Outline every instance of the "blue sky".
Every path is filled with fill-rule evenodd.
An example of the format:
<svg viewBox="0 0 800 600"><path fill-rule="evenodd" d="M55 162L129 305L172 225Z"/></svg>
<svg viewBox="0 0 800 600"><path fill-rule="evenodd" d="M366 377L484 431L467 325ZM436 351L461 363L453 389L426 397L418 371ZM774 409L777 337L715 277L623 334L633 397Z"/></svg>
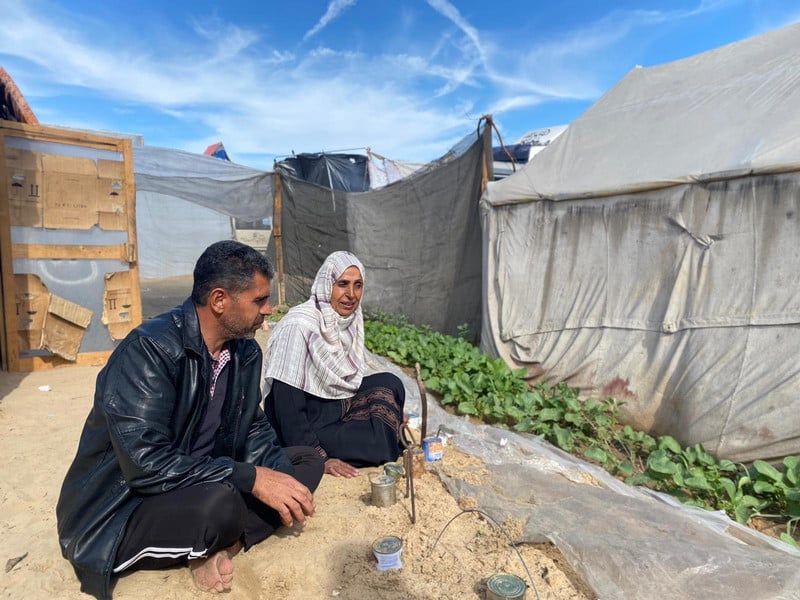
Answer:
<svg viewBox="0 0 800 600"><path fill-rule="evenodd" d="M389 158L424 162L438 157L475 126L481 114L492 114L507 144L528 130L570 123L636 65L650 66L676 60L799 21L800 5L796 0L687 0L617 1L587 0L478 2L471 0L301 0L286 2L243 0L95 1L3 0L0 64L10 73L41 123L143 135L146 144L201 153L210 144L221 140L235 162L270 171L274 159L291 153L369 148Z"/></svg>

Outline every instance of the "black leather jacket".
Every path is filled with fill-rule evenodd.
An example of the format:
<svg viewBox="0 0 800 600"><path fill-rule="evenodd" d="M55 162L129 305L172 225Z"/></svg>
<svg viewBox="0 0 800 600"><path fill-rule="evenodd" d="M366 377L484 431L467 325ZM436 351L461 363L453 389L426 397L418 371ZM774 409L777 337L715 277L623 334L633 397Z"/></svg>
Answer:
<svg viewBox="0 0 800 600"><path fill-rule="evenodd" d="M261 349L254 340L237 340L230 343L232 357L228 367L228 392L212 456L192 457L189 451L198 432L208 400L211 370L210 357L201 335L194 305L190 298L183 305L148 322L131 332L114 351L97 379L94 404L83 429L75 459L67 473L57 506L58 535L62 553L73 565L83 591L101 598L111 598L111 571L127 521L143 497L205 482L229 481L243 492L251 492L255 479L255 464L293 474L292 466L260 406Z"/></svg>

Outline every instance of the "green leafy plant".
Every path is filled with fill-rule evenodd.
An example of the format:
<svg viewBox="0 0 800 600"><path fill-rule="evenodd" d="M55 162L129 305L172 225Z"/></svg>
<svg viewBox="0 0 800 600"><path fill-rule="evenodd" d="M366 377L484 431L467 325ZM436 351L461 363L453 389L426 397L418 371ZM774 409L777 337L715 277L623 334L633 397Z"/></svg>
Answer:
<svg viewBox="0 0 800 600"><path fill-rule="evenodd" d="M445 336L426 327L412 326L401 316L372 313L365 322L365 338L368 349L406 367L419 363L427 389L438 394L443 405L454 412L526 434L539 436L562 449L600 465L629 484L646 486L672 495L686 503L712 510L724 510L733 519L744 524L756 517L776 520L787 525L781 539L794 545L800 516L800 457L787 457L778 468L763 461L755 461L749 469L725 459L718 460L699 443L684 449L672 436L655 437L619 422L619 403L613 399L580 399L578 390L564 383L551 386L541 382L531 386L525 381L525 369L511 370L503 360L488 357L467 341L468 333L466 326L459 327L459 337Z"/></svg>

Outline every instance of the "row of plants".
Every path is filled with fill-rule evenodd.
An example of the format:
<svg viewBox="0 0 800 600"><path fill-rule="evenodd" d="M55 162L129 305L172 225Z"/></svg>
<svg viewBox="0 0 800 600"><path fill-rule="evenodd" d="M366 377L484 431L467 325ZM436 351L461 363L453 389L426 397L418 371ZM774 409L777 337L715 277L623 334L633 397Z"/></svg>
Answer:
<svg viewBox="0 0 800 600"><path fill-rule="evenodd" d="M629 484L645 486L674 496L685 503L711 510L723 510L739 523L746 524L756 517L773 520L786 526L780 537L786 542L797 546L795 533L800 517L800 456L786 457L779 469L760 459L748 466L716 458L699 444L685 448L671 436L653 436L619 423L619 403L613 399L579 399L578 390L563 383L553 386L541 383L530 386L524 378L524 369L513 370L502 360L488 357L466 339L466 331L462 326L459 337L443 335L428 328L409 325L405 318L381 313L371 313L365 323L365 341L369 351L389 358L399 365L412 367L419 362L421 376L427 388L440 396L442 404L458 414L469 415L488 423L539 436L566 451L600 465Z"/></svg>

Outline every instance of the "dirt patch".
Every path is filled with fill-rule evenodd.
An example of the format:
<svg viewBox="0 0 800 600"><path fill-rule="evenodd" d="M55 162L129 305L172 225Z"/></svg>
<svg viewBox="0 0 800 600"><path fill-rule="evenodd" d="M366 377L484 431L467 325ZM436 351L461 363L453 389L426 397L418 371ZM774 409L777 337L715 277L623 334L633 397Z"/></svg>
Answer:
<svg viewBox="0 0 800 600"><path fill-rule="evenodd" d="M405 498L405 482L399 482L396 505L381 509L370 504L369 473L378 469L364 469L359 477L347 480L325 476L315 495L317 513L303 529L285 529L235 559L234 590L226 598L284 600L331 598L358 600L456 599L485 598L485 579L499 572L512 573L529 582L524 562L542 599L584 599L593 597L553 545L518 544L521 560L503 532L476 513L460 513L471 504L467 498L460 507L434 472L426 471L415 481L416 524L412 524L410 498ZM4 474L0 490L0 537L3 541L0 565L14 564L0 579L0 597L80 599L89 597L79 592L79 584L69 563L61 557L57 542L55 507L63 478L75 452L82 426L91 404L98 367L71 367L24 374L4 374L0 386L0 471ZM115 600L155 598L167 600L210 597L194 589L187 568L134 573L121 578L115 589ZM479 483L486 472L481 462L446 446L441 465L448 475ZM402 569L378 572L371 548L374 539L392 534L403 539ZM500 524L513 540L519 531L519 523ZM526 600L536 598L533 590L528 589ZM266 332L258 334L262 343Z"/></svg>

